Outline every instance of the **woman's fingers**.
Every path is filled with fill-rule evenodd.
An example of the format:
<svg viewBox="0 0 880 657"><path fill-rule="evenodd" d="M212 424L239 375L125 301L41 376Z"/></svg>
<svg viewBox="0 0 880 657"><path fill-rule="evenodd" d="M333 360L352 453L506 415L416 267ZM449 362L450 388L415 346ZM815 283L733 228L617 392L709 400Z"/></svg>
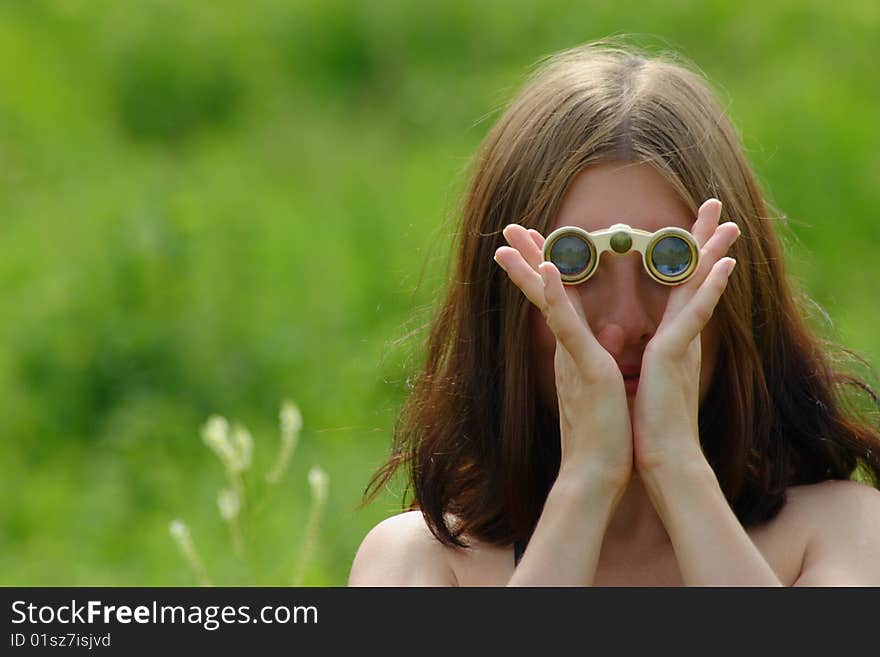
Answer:
<svg viewBox="0 0 880 657"><path fill-rule="evenodd" d="M532 238L539 250L542 250L544 245L545 239L537 230L533 229L528 229L528 233Z"/></svg>
<svg viewBox="0 0 880 657"><path fill-rule="evenodd" d="M541 250L543 246L544 239L539 232L533 229L526 230L523 226L516 224L508 224L502 232L510 247L500 247L496 250L495 259L507 273L510 278L532 303L540 309L545 304L543 279L538 272L538 267L543 260Z"/></svg>
<svg viewBox="0 0 880 657"><path fill-rule="evenodd" d="M665 334L664 345L674 353L681 353L685 351L690 343L699 335L711 318L719 300L727 285L730 275L736 263L733 258L725 257L714 264L704 282L681 311L672 320L671 324L663 328Z"/></svg>
<svg viewBox="0 0 880 657"><path fill-rule="evenodd" d="M525 261L537 272L538 267L543 260L541 250L544 241L539 247L535 238L541 236L535 231L536 236L522 226L517 224L509 224L503 229L503 234L509 245L519 251Z"/></svg>
<svg viewBox="0 0 880 657"><path fill-rule="evenodd" d="M731 222L725 222L717 227L711 237L704 245L701 250L700 259L695 278L702 279L706 277L714 264L724 256L740 235L741 231L737 225Z"/></svg>
<svg viewBox="0 0 880 657"><path fill-rule="evenodd" d="M539 271L545 283L544 290L545 304L540 309L549 327L582 372L590 372L590 353L598 344L585 319L578 299L573 302L562 282L558 269L550 261L540 264Z"/></svg>
<svg viewBox="0 0 880 657"><path fill-rule="evenodd" d="M513 247L502 246L496 250L494 259L505 271L513 283L520 289L530 302L540 309L545 305L544 288L542 277L524 259L519 251Z"/></svg>
<svg viewBox="0 0 880 657"><path fill-rule="evenodd" d="M541 312L552 332L582 371L589 371L590 354L592 349L601 347L593 335L586 320L577 291L563 284L559 270L551 263L543 261L542 252L544 237L537 231L512 224L505 227L503 233L511 247L500 247L496 250L495 259L505 270L512 281Z"/></svg>
<svg viewBox="0 0 880 657"><path fill-rule="evenodd" d="M701 205L698 211L697 219L691 230L692 235L696 238L698 243L701 248L707 243L712 236L719 223L722 207L721 201L713 198L710 198Z"/></svg>
<svg viewBox="0 0 880 657"><path fill-rule="evenodd" d="M692 278L686 283L673 290L669 297L664 317L674 318L690 301L700 288L717 262L725 256L740 234L740 229L733 222L726 222L715 227L712 234L702 245L699 264Z"/></svg>
<svg viewBox="0 0 880 657"><path fill-rule="evenodd" d="M731 222L719 223L721 212L721 203L716 199L709 199L700 206L697 219L691 231L701 248L699 265L693 276L688 282L673 289L670 293L661 324L664 345L675 353L683 352L700 333L709 321L727 285L730 273L737 262L732 258L725 256L740 234L739 226Z"/></svg>

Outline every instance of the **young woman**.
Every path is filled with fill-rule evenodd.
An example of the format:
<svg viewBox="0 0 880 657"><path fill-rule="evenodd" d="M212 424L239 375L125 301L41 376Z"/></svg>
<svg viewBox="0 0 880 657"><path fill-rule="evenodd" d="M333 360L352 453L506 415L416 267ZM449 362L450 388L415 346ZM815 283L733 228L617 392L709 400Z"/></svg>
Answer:
<svg viewBox="0 0 880 657"><path fill-rule="evenodd" d="M369 501L400 467L408 469L413 495L410 510L381 522L364 538L351 569L349 585L880 585L880 455L880 434L849 393L863 394L880 405L870 386L838 366L841 350L816 336L801 314L808 300L790 288L774 223L733 128L702 77L683 65L624 47L592 44L558 54L546 61L492 129L474 160L472 180L463 208L450 287L431 329L426 360L396 426L393 454L366 488ZM584 264L589 275L575 282Z"/></svg>

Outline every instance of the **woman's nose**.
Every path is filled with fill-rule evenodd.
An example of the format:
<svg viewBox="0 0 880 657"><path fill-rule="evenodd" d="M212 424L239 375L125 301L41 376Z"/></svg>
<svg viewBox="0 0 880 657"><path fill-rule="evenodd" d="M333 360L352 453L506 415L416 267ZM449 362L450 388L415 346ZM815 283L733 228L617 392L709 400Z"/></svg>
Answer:
<svg viewBox="0 0 880 657"><path fill-rule="evenodd" d="M582 286L581 298L584 305L584 313L590 324L594 334L607 350L614 353L628 346L644 346L653 335L659 322L657 303L658 294L668 295L668 291L658 290L659 284L652 280L644 270L640 255L635 253L620 256L604 254L602 262L592 278ZM661 316L663 307L658 309Z"/></svg>

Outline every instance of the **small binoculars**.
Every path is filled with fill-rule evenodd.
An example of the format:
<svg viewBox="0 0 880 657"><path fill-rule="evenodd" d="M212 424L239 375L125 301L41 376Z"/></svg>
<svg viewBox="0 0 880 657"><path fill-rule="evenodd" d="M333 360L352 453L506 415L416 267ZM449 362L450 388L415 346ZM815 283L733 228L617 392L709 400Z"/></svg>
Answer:
<svg viewBox="0 0 880 657"><path fill-rule="evenodd" d="M589 279L597 269L601 255L607 250L617 254L625 254L632 250L640 251L645 270L657 282L666 285L678 285L687 281L696 271L699 259L700 248L694 236L686 230L676 227L667 227L651 233L619 223L608 228L590 233L578 227L566 226L556 229L546 237L542 252L543 260L552 262L560 272L563 284L575 285Z"/></svg>

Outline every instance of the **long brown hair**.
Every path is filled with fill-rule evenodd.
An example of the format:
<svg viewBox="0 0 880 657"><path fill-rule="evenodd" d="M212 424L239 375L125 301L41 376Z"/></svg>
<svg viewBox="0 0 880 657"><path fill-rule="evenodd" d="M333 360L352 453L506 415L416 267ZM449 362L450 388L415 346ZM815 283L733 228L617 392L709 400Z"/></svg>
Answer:
<svg viewBox="0 0 880 657"><path fill-rule="evenodd" d="M571 179L589 165L601 161L649 163L664 175L695 215L700 203L711 196L722 201L725 216L743 231L730 253L739 263L715 312L722 336L714 378L698 412L702 447L738 520L748 527L774 517L784 503L787 486L852 477L856 468L875 485L880 481L880 432L848 392L864 393L880 407L880 401L864 380L842 365L859 356L817 335L806 318L813 302L789 283L777 230L778 213L771 213L732 126L701 73L671 56L651 57L631 47L595 42L546 58L488 134L471 163L471 183L462 203L447 294L430 328L425 359L396 422L391 457L373 476L363 496L367 504L401 467L408 468L413 497L409 508L420 509L435 536L445 544L463 546L466 535L501 546L529 538L560 466L560 444L557 409L543 407L537 392L537 374L531 355L530 304L493 261L494 250L505 243L500 230L513 222L548 233Z"/></svg>

